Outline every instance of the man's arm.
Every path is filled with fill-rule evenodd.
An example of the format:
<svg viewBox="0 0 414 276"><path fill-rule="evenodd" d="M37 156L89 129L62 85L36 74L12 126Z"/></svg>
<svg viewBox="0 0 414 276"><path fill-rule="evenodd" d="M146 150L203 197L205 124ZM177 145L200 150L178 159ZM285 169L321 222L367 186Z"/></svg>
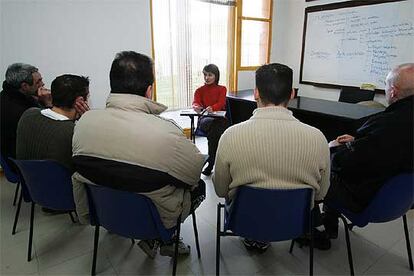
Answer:
<svg viewBox="0 0 414 276"><path fill-rule="evenodd" d="M175 146L176 146L176 158L175 162L171 168L170 174L176 178L184 182L190 186L196 186L200 178L202 168L204 164L204 157L193 143L182 134L177 138Z"/></svg>
<svg viewBox="0 0 414 276"><path fill-rule="evenodd" d="M232 180L230 173L230 165L228 161L224 158L229 155L225 152L230 149L226 145L226 138L224 134L220 139L216 155L215 168L212 180L213 180L215 191L218 196L224 198L228 196L229 186Z"/></svg>

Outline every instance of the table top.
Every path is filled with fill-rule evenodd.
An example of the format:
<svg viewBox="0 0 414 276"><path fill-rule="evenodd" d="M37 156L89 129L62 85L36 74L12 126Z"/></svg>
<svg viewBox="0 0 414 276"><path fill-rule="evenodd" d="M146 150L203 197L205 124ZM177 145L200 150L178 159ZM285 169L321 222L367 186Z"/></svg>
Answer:
<svg viewBox="0 0 414 276"><path fill-rule="evenodd" d="M225 117L226 113L226 111L218 111L206 113L199 113L195 111L192 109L183 109L185 110L181 110L180 115L181 116L196 117L194 116L202 117L200 116L209 117Z"/></svg>
<svg viewBox="0 0 414 276"><path fill-rule="evenodd" d="M288 105L288 109L295 111L295 110L300 111L316 113L340 117L357 120L380 112L384 110L384 108L372 107L356 104L346 103L313 98L305 97L300 96L290 101ZM238 100L255 102L252 89L248 90L243 90L238 92L237 95L230 93L226 96L231 99Z"/></svg>

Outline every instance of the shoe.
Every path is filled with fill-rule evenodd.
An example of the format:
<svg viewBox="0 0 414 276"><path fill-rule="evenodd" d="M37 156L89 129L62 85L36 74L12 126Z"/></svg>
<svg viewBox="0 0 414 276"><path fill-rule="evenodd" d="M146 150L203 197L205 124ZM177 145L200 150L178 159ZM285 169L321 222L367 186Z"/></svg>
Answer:
<svg viewBox="0 0 414 276"><path fill-rule="evenodd" d="M329 250L331 247L331 243L329 238L326 232L325 231L321 231L317 229L314 229L314 248L316 248L320 250ZM307 234L293 240L298 243L300 248L304 246L309 246L310 244L310 236L311 235Z"/></svg>
<svg viewBox="0 0 414 276"><path fill-rule="evenodd" d="M202 174L206 176L210 176L212 172L213 168L213 166L210 167L210 163L202 172Z"/></svg>
<svg viewBox="0 0 414 276"><path fill-rule="evenodd" d="M147 255L149 257L152 259L154 259L157 253L159 242L156 240L141 240L138 244L138 245Z"/></svg>
<svg viewBox="0 0 414 276"><path fill-rule="evenodd" d="M160 255L165 256L174 257L175 249L175 244L176 243L172 242L167 244L162 244L160 247ZM189 255L191 251L191 250L190 246L186 244L180 239L179 243L178 244L178 255Z"/></svg>
<svg viewBox="0 0 414 276"><path fill-rule="evenodd" d="M336 239L338 236L338 226L339 222L337 217L333 216L330 216L325 213L322 216L323 226L324 224L325 231L329 239Z"/></svg>
<svg viewBox="0 0 414 276"><path fill-rule="evenodd" d="M251 240L246 238L245 237L242 241L245 246L247 250L251 251L255 250L260 252L261 253L265 252L268 248L270 245L270 243L268 242L264 242Z"/></svg>
<svg viewBox="0 0 414 276"><path fill-rule="evenodd" d="M41 208L41 209L43 213L45 213L47 215L52 215L65 214L71 212L67 210L56 210L44 207Z"/></svg>

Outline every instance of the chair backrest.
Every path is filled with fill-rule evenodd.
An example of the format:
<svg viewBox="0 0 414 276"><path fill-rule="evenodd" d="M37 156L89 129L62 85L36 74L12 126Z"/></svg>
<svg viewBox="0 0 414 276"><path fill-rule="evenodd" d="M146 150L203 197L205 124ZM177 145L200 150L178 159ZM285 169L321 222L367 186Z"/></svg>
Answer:
<svg viewBox="0 0 414 276"><path fill-rule="evenodd" d="M404 173L395 176L386 181L369 205L363 212L360 224L366 224L370 222L377 223L391 221L400 217L406 213L414 204L414 173Z"/></svg>
<svg viewBox="0 0 414 276"><path fill-rule="evenodd" d="M252 101L247 101L242 99L232 98L228 98L227 101L227 105L229 112L229 116L231 117L231 121L232 125L237 124L243 122L247 120L252 116L253 112L257 107L257 103Z"/></svg>
<svg viewBox="0 0 414 276"><path fill-rule="evenodd" d="M44 207L56 210L75 210L75 206L73 196L71 177L70 171L56 161L48 160L13 160L19 170L32 200L34 202Z"/></svg>
<svg viewBox="0 0 414 276"><path fill-rule="evenodd" d="M112 232L125 237L140 239L151 239L160 238L165 241L170 240L175 228L167 229L162 224L158 211L150 199L143 195L131 192L118 190L102 186L88 184L87 188L91 219L92 224L97 224Z"/></svg>
<svg viewBox="0 0 414 276"><path fill-rule="evenodd" d="M225 222L225 230L230 230L240 236L261 241L280 241L295 238L309 231L310 223L310 213L312 194L312 188L286 190L266 189L257 188L246 186L241 186L238 191Z"/></svg>
<svg viewBox="0 0 414 276"><path fill-rule="evenodd" d="M357 103L363 101L371 101L373 100L375 95L375 91L365 90L355 87L342 87L340 93L339 99L338 102Z"/></svg>
<svg viewBox="0 0 414 276"><path fill-rule="evenodd" d="M0 164L2 168L3 169L7 180L12 183L16 183L20 181L19 178L18 174L12 169L0 153Z"/></svg>

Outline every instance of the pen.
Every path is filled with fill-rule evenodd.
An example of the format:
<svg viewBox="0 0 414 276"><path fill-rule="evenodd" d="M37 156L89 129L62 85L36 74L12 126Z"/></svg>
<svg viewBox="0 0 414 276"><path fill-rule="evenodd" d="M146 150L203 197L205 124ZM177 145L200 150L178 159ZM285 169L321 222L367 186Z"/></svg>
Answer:
<svg viewBox="0 0 414 276"><path fill-rule="evenodd" d="M203 115L207 110L208 109L205 109L199 114Z"/></svg>

